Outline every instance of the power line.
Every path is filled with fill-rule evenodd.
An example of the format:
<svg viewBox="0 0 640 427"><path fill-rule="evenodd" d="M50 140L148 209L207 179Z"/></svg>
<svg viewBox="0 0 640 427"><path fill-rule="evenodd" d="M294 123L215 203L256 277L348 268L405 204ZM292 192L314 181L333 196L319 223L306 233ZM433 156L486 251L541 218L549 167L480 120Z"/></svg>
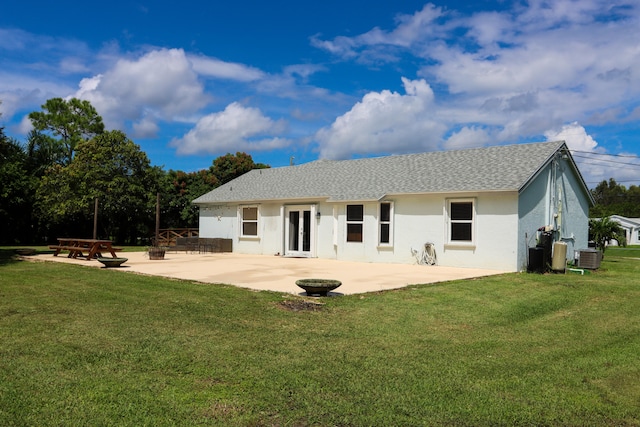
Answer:
<svg viewBox="0 0 640 427"><path fill-rule="evenodd" d="M576 153L583 153L592 155L605 156L619 157L636 158L640 158L640 156L636 155L613 154L586 151L574 150L570 150L571 152Z"/></svg>
<svg viewBox="0 0 640 427"><path fill-rule="evenodd" d="M639 182L640 180L640 179L636 179L620 180L614 178L616 183L621 183L634 182L632 183ZM592 184L596 183L598 184L602 182L608 182L608 180L604 179L596 181L584 181L588 184Z"/></svg>
<svg viewBox="0 0 640 427"><path fill-rule="evenodd" d="M624 166L616 166L606 165L601 163L587 162L579 162L578 165L582 167L583 166L588 165L588 166L600 168L604 170L608 170L613 171L617 170L620 171L625 170L629 171L630 170L636 172L638 171L638 167ZM640 180L640 176L638 179Z"/></svg>
<svg viewBox="0 0 640 427"><path fill-rule="evenodd" d="M607 168L615 167L616 169L637 170L640 168L640 163L625 162L611 159L612 158L626 158L637 159L640 157L633 155L610 154L589 152L577 150L573 150L574 153L578 153L587 154L587 155L574 154L573 156L578 164ZM616 180L617 183L639 183L640 178L636 179ZM587 181L586 184L598 184L602 182L602 180L598 181ZM601 158L606 156L610 158Z"/></svg>
<svg viewBox="0 0 640 427"><path fill-rule="evenodd" d="M604 162L621 165L626 165L640 167L640 163L636 163L622 162L613 160L603 159L596 159L590 156L588 156L574 155L574 158L582 158L590 160L594 160L598 162ZM588 162L583 162L586 163Z"/></svg>

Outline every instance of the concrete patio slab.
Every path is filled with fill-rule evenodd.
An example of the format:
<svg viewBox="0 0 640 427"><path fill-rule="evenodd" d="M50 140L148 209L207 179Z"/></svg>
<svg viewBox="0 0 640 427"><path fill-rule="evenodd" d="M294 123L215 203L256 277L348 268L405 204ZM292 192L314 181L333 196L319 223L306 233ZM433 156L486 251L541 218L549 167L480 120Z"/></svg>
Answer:
<svg viewBox="0 0 640 427"><path fill-rule="evenodd" d="M313 258L288 258L277 256L253 255L230 253L203 254L178 252L167 252L164 260L150 260L145 252L124 252L119 255L129 260L116 270L203 282L228 284L256 290L266 290L301 295L305 295L304 291L295 284L295 280L309 278L323 278L340 280L343 284L332 294L356 294L401 288L413 284L421 284L473 278L505 273L497 270L446 267L438 266L354 262ZM70 259L63 255L55 257L49 253L28 258L46 261L62 262L97 268L105 268L102 264L95 260Z"/></svg>

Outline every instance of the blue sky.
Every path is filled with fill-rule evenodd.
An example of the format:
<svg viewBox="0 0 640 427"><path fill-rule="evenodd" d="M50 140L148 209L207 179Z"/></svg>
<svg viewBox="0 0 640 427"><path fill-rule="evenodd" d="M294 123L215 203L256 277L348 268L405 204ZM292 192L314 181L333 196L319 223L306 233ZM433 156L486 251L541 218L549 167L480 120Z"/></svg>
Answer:
<svg viewBox="0 0 640 427"><path fill-rule="evenodd" d="M11 136L23 141L31 126L26 116L52 97L76 97L91 101L110 129L121 129L142 148L154 164L169 169L191 171L206 168L220 155L244 150L256 161L279 166L325 158L340 159L563 139L567 141L590 188L611 176L624 185L640 184L640 3L636 0L424 1L314 1L176 2L112 1L105 6L87 6L86 1L17 1L3 5L0 19L0 123Z"/></svg>

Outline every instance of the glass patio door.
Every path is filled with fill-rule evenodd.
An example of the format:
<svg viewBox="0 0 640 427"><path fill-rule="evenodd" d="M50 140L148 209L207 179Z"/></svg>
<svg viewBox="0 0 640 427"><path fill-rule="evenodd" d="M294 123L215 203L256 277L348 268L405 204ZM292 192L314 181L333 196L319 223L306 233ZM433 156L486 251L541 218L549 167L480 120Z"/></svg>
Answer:
<svg viewBox="0 0 640 427"><path fill-rule="evenodd" d="M285 219L285 256L309 257L313 255L311 253L312 243L312 214L311 207L307 206L303 207L296 206L286 207Z"/></svg>

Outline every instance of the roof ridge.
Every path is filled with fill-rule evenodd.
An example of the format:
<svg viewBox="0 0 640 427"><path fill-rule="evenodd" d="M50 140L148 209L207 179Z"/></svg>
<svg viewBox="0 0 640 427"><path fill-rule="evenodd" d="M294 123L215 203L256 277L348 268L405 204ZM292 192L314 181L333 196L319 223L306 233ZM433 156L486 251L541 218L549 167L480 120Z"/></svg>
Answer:
<svg viewBox="0 0 640 427"><path fill-rule="evenodd" d="M520 143L515 143L500 145L494 145L475 147L470 147L446 150L423 151L411 153L405 153L381 155L370 157L365 157L346 159L320 159L294 166L299 166L322 162L331 162L335 163L340 162L347 162L370 161L391 158L396 158L416 156L422 156L440 154L444 154L461 153L480 150L482 151L491 150L497 150L518 147L549 145L560 145L566 142L563 140L556 140L552 141Z"/></svg>

